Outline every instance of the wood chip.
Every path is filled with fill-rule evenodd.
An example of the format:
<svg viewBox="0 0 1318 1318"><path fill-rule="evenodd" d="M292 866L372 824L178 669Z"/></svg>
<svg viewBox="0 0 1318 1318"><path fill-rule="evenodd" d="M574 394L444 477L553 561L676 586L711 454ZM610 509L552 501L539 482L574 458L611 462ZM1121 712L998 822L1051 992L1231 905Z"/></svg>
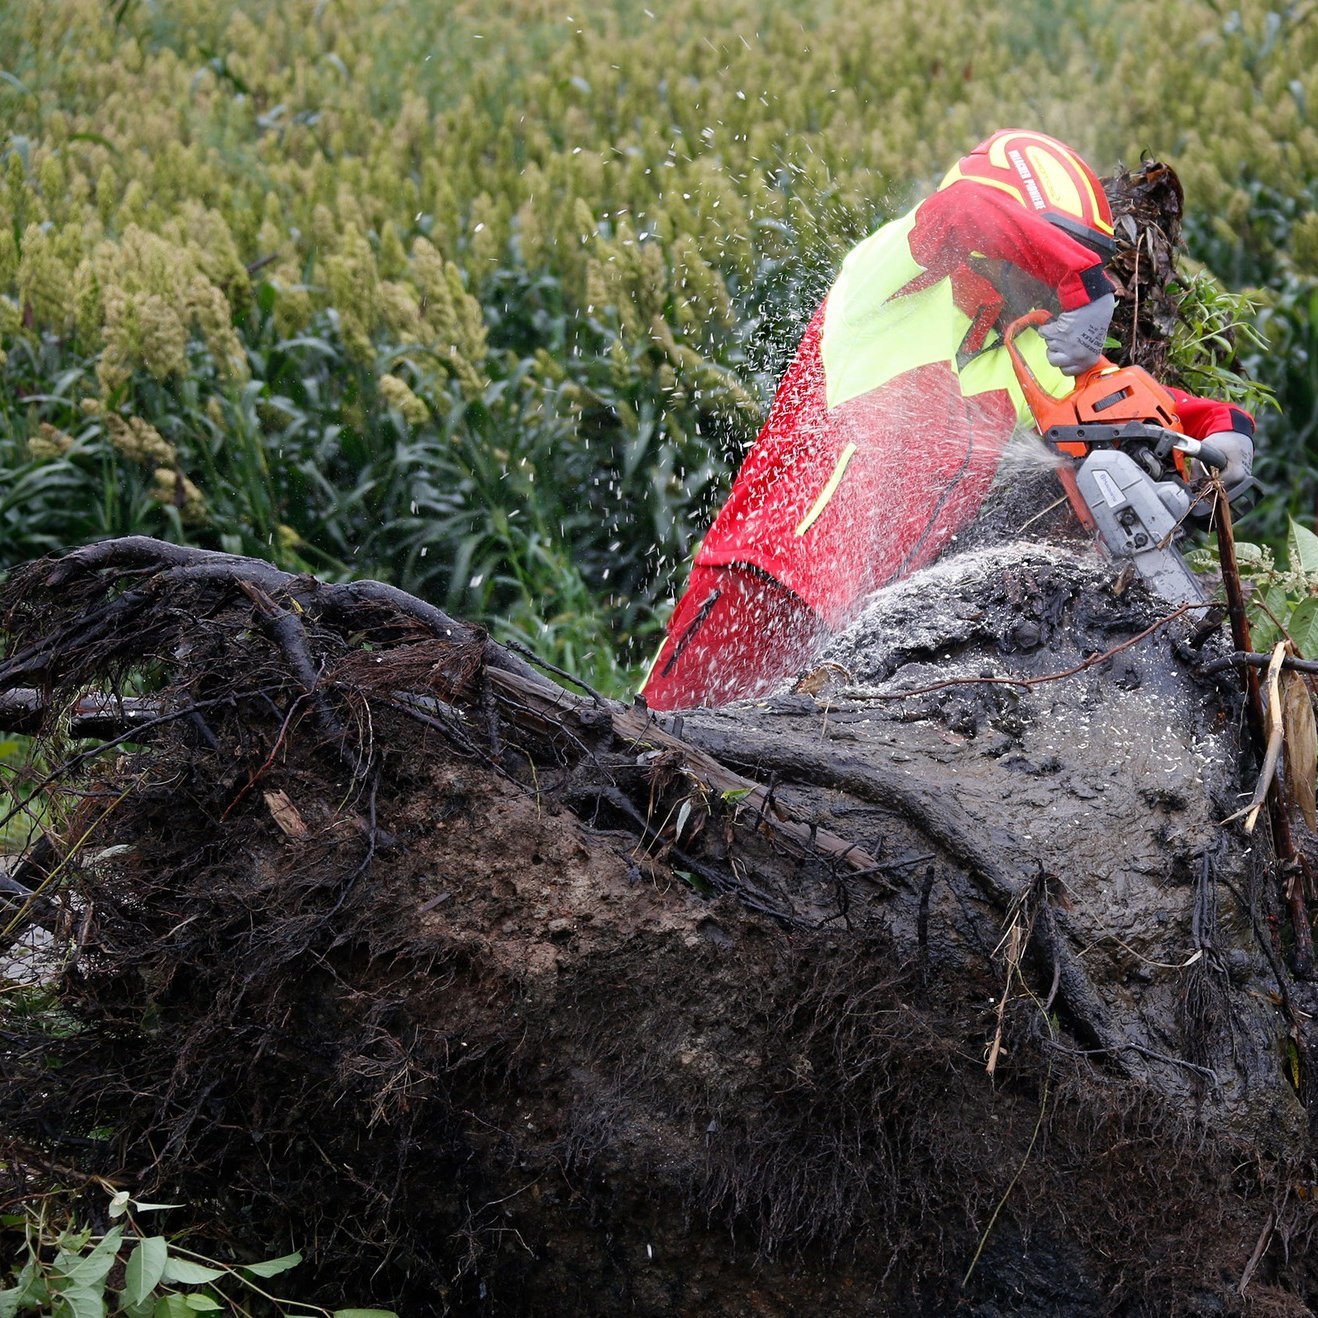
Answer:
<svg viewBox="0 0 1318 1318"><path fill-rule="evenodd" d="M303 818L286 793L281 790L263 792L264 799L276 824L286 836L297 838L305 837L309 830Z"/></svg>
<svg viewBox="0 0 1318 1318"><path fill-rule="evenodd" d="M1286 755L1287 782L1294 802L1310 830L1318 830L1318 819L1315 812L1315 774L1318 770L1318 733L1308 684L1298 672L1287 672L1283 679L1282 714Z"/></svg>

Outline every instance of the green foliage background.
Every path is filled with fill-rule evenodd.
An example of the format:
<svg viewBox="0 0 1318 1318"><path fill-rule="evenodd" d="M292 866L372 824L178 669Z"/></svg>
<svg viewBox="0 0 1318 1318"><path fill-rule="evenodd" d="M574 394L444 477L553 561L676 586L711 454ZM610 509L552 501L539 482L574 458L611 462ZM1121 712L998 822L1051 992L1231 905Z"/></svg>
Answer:
<svg viewBox="0 0 1318 1318"><path fill-rule="evenodd" d="M1318 96L1318 12L1312 5L939 0L710 0L474 3L462 0L27 0L0 6L0 567L89 538L139 531L264 556L326 575L377 575L524 639L567 668L618 691L634 681L691 549L760 421L780 368L848 245L906 207L972 143L1000 125L1035 126L1076 144L1100 170L1150 154L1174 163L1187 187L1189 253L1232 287L1261 289L1267 351L1247 347L1245 367L1276 389L1283 409L1265 420L1263 534L1282 532L1288 512L1312 521L1318 441L1318 138L1308 107Z"/></svg>

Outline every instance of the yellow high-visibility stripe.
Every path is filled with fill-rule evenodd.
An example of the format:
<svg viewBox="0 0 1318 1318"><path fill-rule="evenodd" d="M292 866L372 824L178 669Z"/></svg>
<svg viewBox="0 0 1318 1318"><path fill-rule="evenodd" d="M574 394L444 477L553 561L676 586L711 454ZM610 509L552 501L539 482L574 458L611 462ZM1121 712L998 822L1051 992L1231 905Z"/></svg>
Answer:
<svg viewBox="0 0 1318 1318"><path fill-rule="evenodd" d="M1075 177L1075 180L1088 199L1088 208L1076 217L1107 235L1114 235L1113 227L1102 219L1101 212L1107 198L1101 203L1094 187L1092 173L1074 152L1067 150L1065 157Z"/></svg>
<svg viewBox="0 0 1318 1318"><path fill-rule="evenodd" d="M667 645L669 638L665 635L648 666L638 689L643 690L653 677Z"/></svg>
<svg viewBox="0 0 1318 1318"><path fill-rule="evenodd" d="M810 510L795 529L795 536L803 537L816 520L822 515L838 487L849 463L857 450L856 443L848 442L844 448L827 482Z"/></svg>
<svg viewBox="0 0 1318 1318"><path fill-rule="evenodd" d="M1004 133L995 135L990 141L989 149L986 154L989 162L997 167L1005 170L1011 168L1006 145L1008 141L1016 142L1024 138L1029 141L1033 135L1026 133L1020 133L1010 134Z"/></svg>
<svg viewBox="0 0 1318 1318"><path fill-rule="evenodd" d="M957 165L952 167L944 177L939 186L939 192L954 181L967 181L997 189L1006 193L1023 206L1029 209L1029 203L1023 188L1019 186L1015 186L1005 181L977 175L966 175Z"/></svg>
<svg viewBox="0 0 1318 1318"><path fill-rule="evenodd" d="M1109 236L1114 236L1114 226L1102 220L1100 203L1088 176L1084 170L1077 168L1077 173L1084 186L1089 198L1090 206L1089 214L1092 218L1085 223L1092 223L1093 227Z"/></svg>

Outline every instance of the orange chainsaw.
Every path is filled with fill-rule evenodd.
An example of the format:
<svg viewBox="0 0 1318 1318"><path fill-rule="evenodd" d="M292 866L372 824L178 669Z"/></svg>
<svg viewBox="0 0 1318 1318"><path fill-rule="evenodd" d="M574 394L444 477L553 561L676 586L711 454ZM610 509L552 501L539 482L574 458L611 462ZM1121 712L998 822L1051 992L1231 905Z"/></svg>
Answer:
<svg viewBox="0 0 1318 1318"><path fill-rule="evenodd" d="M1076 515L1114 557L1130 561L1152 590L1175 605L1206 602L1206 593L1174 545L1193 500L1187 485L1187 457L1216 470L1228 465L1224 453L1183 433L1172 396L1139 366L1118 366L1102 356L1092 368L1076 377L1074 391L1060 399L1045 391L1015 343L1018 333L1049 321L1050 313L1038 309L1014 321L1006 330L1005 343L1040 436L1059 456L1059 477Z"/></svg>

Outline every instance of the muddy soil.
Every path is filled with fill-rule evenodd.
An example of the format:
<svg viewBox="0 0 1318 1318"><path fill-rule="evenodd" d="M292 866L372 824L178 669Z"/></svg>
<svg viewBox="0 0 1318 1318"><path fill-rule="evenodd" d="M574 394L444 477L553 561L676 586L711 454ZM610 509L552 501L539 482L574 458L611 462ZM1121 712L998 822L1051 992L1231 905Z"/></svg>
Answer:
<svg viewBox="0 0 1318 1318"><path fill-rule="evenodd" d="M12 581L6 607L16 643L0 683L50 690L56 708L86 686L148 673L161 721L67 775L85 805L64 862L77 912L55 1037L31 1025L6 1035L0 1122L26 1149L191 1208L218 1248L259 1251L291 1237L323 1303L370 1300L408 1314L881 1314L1306 1313L1318 1286L1310 1255L1309 988L1290 979L1268 840L1219 825L1250 785L1234 683L1196 671L1219 641L1189 650L1186 625L1072 545L973 549L885 592L796 689L723 712L664 718L556 687L454 620L388 594L285 577L262 565L137 541L90 550Z"/></svg>

